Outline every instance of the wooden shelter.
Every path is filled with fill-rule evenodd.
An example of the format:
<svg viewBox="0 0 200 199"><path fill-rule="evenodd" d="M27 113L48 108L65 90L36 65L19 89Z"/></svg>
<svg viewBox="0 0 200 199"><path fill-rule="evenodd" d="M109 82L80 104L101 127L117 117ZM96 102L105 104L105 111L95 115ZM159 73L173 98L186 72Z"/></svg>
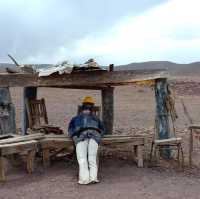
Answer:
<svg viewBox="0 0 200 199"><path fill-rule="evenodd" d="M106 131L106 135L102 142L103 145L114 144L131 143L137 152L137 163L139 167L143 167L143 156L144 138L135 136L119 136L119 138L112 136L114 115L114 87L123 85L144 84L153 86L155 91L157 129L160 139L168 139L170 134L169 121L169 115L166 108L166 97L168 94L167 84L168 72L161 70L149 70L107 71L101 70L103 71L90 71L59 75L57 72L49 76L41 77L37 74L25 73L0 73L0 134L11 134L16 133L15 116L15 110L10 97L9 87L24 87L22 99L23 105L22 130L22 135L25 135L29 126L27 106L26 102L31 99L37 99L37 88L42 87L78 89L85 89L100 90L102 99L102 119L105 125ZM29 171L32 171L32 165L35 148L36 147L35 142L30 144L25 145L24 139L20 137L21 138L10 138L10 142L6 141L2 141L2 145L0 142L0 179L5 180L5 175L3 163L3 156L8 153L25 150L27 151L27 167ZM50 148L59 146L61 147L65 147L73 144L71 139L62 135L61 137L54 136L38 138L37 142L43 150L43 161L45 164L49 162L49 154ZM26 141L34 140L30 134L31 138L26 137ZM17 144L9 143L11 142L17 142ZM13 149L11 151L9 147Z"/></svg>
<svg viewBox="0 0 200 199"><path fill-rule="evenodd" d="M26 108L25 103L27 99L37 99L37 88L40 87L64 88L81 89L86 89L101 90L102 102L102 118L105 125L107 134L112 134L113 128L113 122L114 114L113 116L114 100L114 86L129 85L137 83L148 83L150 82L154 84L156 101L157 104L156 109L156 113L159 119L159 134L161 138L167 138L169 131L168 116L167 116L164 104L165 104L165 97L167 94L167 82L168 72L161 70L130 70L126 71L120 70L122 71L93 71L59 75L60 74L53 74L49 76L45 77L39 77L38 74L24 74L16 73L12 74L6 73L0 73L0 86L5 90L6 88L9 94L9 87L24 87L24 92L22 100L24 104L23 108L22 129L23 134L25 134L28 127L27 111ZM7 131L4 132L8 133Z"/></svg>

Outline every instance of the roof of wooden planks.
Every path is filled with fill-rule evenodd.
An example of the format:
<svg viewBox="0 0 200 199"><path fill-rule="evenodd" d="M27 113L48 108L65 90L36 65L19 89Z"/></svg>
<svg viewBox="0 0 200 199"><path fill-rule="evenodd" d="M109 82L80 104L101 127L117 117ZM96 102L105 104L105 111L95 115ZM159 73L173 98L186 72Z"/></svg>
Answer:
<svg viewBox="0 0 200 199"><path fill-rule="evenodd" d="M70 74L65 74L61 75L55 74L45 77L40 77L36 74L25 74L17 73L13 74L5 73L0 73L0 87L27 87L31 86L38 87L51 87L74 88L95 88L102 89L103 87L112 86L127 85L142 81L154 80L163 78L167 78L169 75L166 70L160 70L154 69L152 70L126 70L107 72L109 71L101 71L85 72Z"/></svg>

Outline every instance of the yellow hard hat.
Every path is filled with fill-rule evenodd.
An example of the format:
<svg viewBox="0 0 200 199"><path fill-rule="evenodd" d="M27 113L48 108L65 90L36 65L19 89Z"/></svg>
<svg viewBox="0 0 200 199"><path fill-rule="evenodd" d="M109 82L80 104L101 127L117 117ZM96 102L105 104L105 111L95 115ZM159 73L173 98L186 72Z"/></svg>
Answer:
<svg viewBox="0 0 200 199"><path fill-rule="evenodd" d="M90 96L86 96L83 100L82 104L83 102L83 104L87 103L94 104L94 101L92 97Z"/></svg>

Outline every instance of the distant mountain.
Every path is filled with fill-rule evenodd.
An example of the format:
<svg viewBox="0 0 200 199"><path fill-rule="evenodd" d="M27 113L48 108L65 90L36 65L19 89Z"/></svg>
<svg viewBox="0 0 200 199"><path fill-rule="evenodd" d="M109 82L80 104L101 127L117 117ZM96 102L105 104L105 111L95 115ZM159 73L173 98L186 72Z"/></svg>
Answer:
<svg viewBox="0 0 200 199"><path fill-rule="evenodd" d="M132 63L125 65L116 66L115 69L118 70L123 70L140 69L165 69L170 70L168 71L172 74L178 75L176 74L185 75L191 75L200 74L200 62L196 62L188 64L179 64L167 61L148 61L150 62Z"/></svg>
<svg viewBox="0 0 200 199"><path fill-rule="evenodd" d="M150 61L148 62L132 63L125 65L123 65L115 66L115 70L120 70L147 69L167 69L173 75L196 75L200 74L200 62L196 62L188 64L179 64L167 61ZM0 71L1 71L7 67L11 67L12 68L16 66L14 64L4 63L0 63ZM44 68L50 66L50 64L36 64L35 66L39 68Z"/></svg>

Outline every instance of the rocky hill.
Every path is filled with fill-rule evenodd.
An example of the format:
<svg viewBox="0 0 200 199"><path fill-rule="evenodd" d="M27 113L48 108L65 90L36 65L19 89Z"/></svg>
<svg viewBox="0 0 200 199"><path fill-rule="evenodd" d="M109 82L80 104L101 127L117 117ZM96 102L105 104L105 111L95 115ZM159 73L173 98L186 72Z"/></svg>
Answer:
<svg viewBox="0 0 200 199"><path fill-rule="evenodd" d="M200 74L200 62L196 62L188 64L179 64L171 62L165 61L148 61L150 62L132 63L125 65L116 66L116 70L123 70L140 69L165 69L169 70L169 72L175 75L193 75Z"/></svg>

